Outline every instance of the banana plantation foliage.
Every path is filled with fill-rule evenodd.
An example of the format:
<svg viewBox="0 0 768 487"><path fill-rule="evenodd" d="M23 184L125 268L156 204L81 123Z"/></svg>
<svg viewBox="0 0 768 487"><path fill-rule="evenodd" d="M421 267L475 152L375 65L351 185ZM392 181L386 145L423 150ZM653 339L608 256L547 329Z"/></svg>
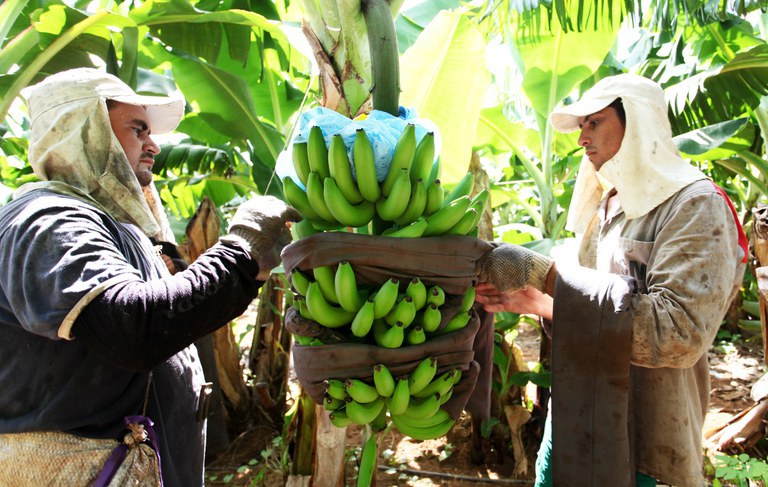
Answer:
<svg viewBox="0 0 768 487"><path fill-rule="evenodd" d="M84 66L103 68L146 95L180 93L187 100L186 114L175 133L163 139L153 170L155 183L178 240L183 241L186 224L205 200L226 215L252 194L270 194L285 199L306 217L293 231L296 239L351 226L366 234L405 237L478 235L486 213L494 231L485 237L528 246L546 254L572 236L564 229L575 177L582 154L574 134L556 133L546 120L551 110L577 97L604 76L627 71L649 77L663 86L676 142L681 153L727 191L747 229L753 210L768 198L768 100L768 2L761 0L606 2L594 0L511 1L401 0L352 2L311 0L149 0L144 2L5 0L0 8L0 204L5 203L17 187L36 178L27 162L29 118L23 96L26 88L54 72ZM360 284L351 263L343 261L333 268L295 269L285 277L296 290L300 318L312 319L329 328L350 327L349 340L390 348L435 339L446 292L438 286L429 288L415 276L401 297L388 281ZM333 424L370 424L388 409L399 429L413 437L440 437L455 421L440 405L462 378L460 371L437 369L434 359L424 358L410 374L399 378L382 365L372 368L373 385L352 379L326 385ZM735 331L755 325L756 283L748 272L738 302L724 325ZM456 294L452 331L471 325L472 287ZM507 376L504 368L493 390L500 396L531 379L546 386L546 375ZM495 329L504 337L524 317L499 313ZM384 45L368 32L388 26L391 17L394 28ZM415 396L421 410L405 415L402 403ZM366 407L339 410L347 395ZM316 338L297 335L297 341L307 346Z"/></svg>

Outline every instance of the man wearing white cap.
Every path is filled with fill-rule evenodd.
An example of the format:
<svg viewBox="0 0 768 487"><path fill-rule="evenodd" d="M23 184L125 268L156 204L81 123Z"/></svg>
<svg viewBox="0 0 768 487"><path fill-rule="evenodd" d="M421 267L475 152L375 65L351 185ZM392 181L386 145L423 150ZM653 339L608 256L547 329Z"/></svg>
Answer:
<svg viewBox="0 0 768 487"><path fill-rule="evenodd" d="M176 128L184 112L184 99L139 95L117 78L95 69L81 68L51 75L32 88L28 97L31 121L29 160L40 182L25 184L0 211L0 341L0 389L0 477L6 485L158 485L190 487L203 484L206 394L201 366L193 342L234 319L248 307L290 236L285 222L301 218L294 210L273 197L256 197L241 205L230 223L229 233L185 270L171 275L148 238L172 239L152 185L153 158L160 150L150 134L168 132ZM120 446L128 427L140 439L143 430L152 449Z"/></svg>
<svg viewBox="0 0 768 487"><path fill-rule="evenodd" d="M681 158L673 142L663 92L657 84L638 75L622 74L600 80L577 102L555 111L549 120L559 132L581 131L578 144L585 150L568 215L568 227L579 239L577 262L555 261L522 247L501 244L478 261L478 300L487 310L537 314L552 328L552 371L551 408L537 462L537 486L656 485L656 481L677 486L703 486L701 435L709 398L708 352L730 303L742 281L747 253L746 239L730 200L711 180Z"/></svg>

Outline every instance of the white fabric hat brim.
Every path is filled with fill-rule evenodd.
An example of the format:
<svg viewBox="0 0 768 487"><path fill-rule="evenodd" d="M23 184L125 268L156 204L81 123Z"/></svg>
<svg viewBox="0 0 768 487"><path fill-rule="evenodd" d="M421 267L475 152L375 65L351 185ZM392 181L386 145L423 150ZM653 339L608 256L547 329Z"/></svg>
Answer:
<svg viewBox="0 0 768 487"><path fill-rule="evenodd" d="M575 103L560 108L552 112L550 116L550 122L555 129L560 132L567 133L573 132L579 130L579 118L593 114L605 108L613 102L617 97L613 95L608 96L592 97L585 97Z"/></svg>
<svg viewBox="0 0 768 487"><path fill-rule="evenodd" d="M126 84L115 76L93 68L77 68L69 70L62 71L49 76L39 83L26 89L33 125L38 117L42 116L49 110L80 100L99 97L146 108L151 131L156 134L171 132L178 126L184 113L185 101L180 95L160 96L138 94Z"/></svg>
<svg viewBox="0 0 768 487"><path fill-rule="evenodd" d="M152 133L157 134L167 133L173 131L179 124L184 113L184 100L179 98L137 95L130 95L108 96L106 98L111 99L118 102L145 107L149 120Z"/></svg>

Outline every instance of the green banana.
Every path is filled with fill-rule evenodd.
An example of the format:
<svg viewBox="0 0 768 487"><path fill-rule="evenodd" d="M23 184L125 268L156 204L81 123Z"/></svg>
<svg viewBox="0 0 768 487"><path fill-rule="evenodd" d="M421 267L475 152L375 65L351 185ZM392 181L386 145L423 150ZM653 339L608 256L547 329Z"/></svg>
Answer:
<svg viewBox="0 0 768 487"><path fill-rule="evenodd" d="M395 223L401 226L407 225L417 220L425 211L427 200L427 193L426 186L421 179L411 185L411 192L406 207L399 217L394 219Z"/></svg>
<svg viewBox="0 0 768 487"><path fill-rule="evenodd" d="M473 188L475 178L475 174L471 172L467 172L459 181L448 193L445 197L444 200L443 206L463 196L469 196Z"/></svg>
<svg viewBox="0 0 768 487"><path fill-rule="evenodd" d="M353 143L352 154L353 152L353 162L358 189L365 200L374 203L378 200L381 195L381 189L377 178L374 155L368 137L363 129L356 130L356 137Z"/></svg>
<svg viewBox="0 0 768 487"><path fill-rule="evenodd" d="M434 427L429 428L410 425L405 426L401 420L397 422L393 417L393 422L400 432L405 435L417 440L426 440L439 438L446 435L454 425L454 421L452 418L441 423Z"/></svg>
<svg viewBox="0 0 768 487"><path fill-rule="evenodd" d="M359 403L369 403L380 397L377 388L359 379L354 379L350 378L345 381L345 387L347 395L355 401Z"/></svg>
<svg viewBox="0 0 768 487"><path fill-rule="evenodd" d="M468 196L463 196L449 203L427 217L429 224L423 235L426 236L442 235L446 232L458 222L466 212L470 204L470 200Z"/></svg>
<svg viewBox="0 0 768 487"><path fill-rule="evenodd" d="M396 416L392 416L392 421L401 433L414 439L419 440L426 440L439 438L447 434L454 425L454 420L448 413L441 409L431 418L427 421L423 420L416 421L402 415Z"/></svg>
<svg viewBox="0 0 768 487"><path fill-rule="evenodd" d="M437 156L432 166L429 178L424 182L428 185L441 177L441 167L440 158L441 157Z"/></svg>
<svg viewBox="0 0 768 487"><path fill-rule="evenodd" d="M332 411L339 409L345 405L346 401L342 399L338 399L326 394L323 400L323 404L322 405L325 410Z"/></svg>
<svg viewBox="0 0 768 487"><path fill-rule="evenodd" d="M428 222L425 218L421 217L413 222L405 226L398 228L393 227L384 231L382 234L384 236L402 238L417 238L423 235L428 226Z"/></svg>
<svg viewBox="0 0 768 487"><path fill-rule="evenodd" d="M325 345L325 343L321 340L318 338L313 338L309 345L312 346L316 346Z"/></svg>
<svg viewBox="0 0 768 487"><path fill-rule="evenodd" d="M332 137L329 149L329 170L330 176L335 180L340 191L348 202L352 204L358 204L364 200L352 176L351 167L345 144L341 135L337 134Z"/></svg>
<svg viewBox="0 0 768 487"><path fill-rule="evenodd" d="M293 143L292 146L291 153L293 166L302 184L306 185L307 177L311 170L309 165L308 154L308 146L307 142L301 142L299 143Z"/></svg>
<svg viewBox="0 0 768 487"><path fill-rule="evenodd" d="M369 425L374 432L378 432L382 431L387 427L388 423L388 416L387 411L386 404L385 402L385 407L382 408L379 414Z"/></svg>
<svg viewBox="0 0 768 487"><path fill-rule="evenodd" d="M374 303L374 318L378 319L382 318L388 314L397 301L399 290L399 281L394 278L390 278L383 284L380 287L373 297Z"/></svg>
<svg viewBox="0 0 768 487"><path fill-rule="evenodd" d="M442 319L442 314L438 306L434 303L428 303L425 307L421 317L420 323L425 332L430 333L435 332L438 328Z"/></svg>
<svg viewBox="0 0 768 487"><path fill-rule="evenodd" d="M424 214L428 216L434 213L443 206L444 198L444 189L442 186L440 179L435 179L427 188L427 201Z"/></svg>
<svg viewBox="0 0 768 487"><path fill-rule="evenodd" d="M415 325L406 331L405 342L409 345L420 345L426 341L426 335L424 330L421 325Z"/></svg>
<svg viewBox="0 0 768 487"><path fill-rule="evenodd" d="M366 403L360 403L348 398L345 410L348 417L350 419L356 424L361 425L366 425L372 422L379 414L381 410L385 405L384 397L379 397L373 401Z"/></svg>
<svg viewBox="0 0 768 487"><path fill-rule="evenodd" d="M490 193L488 189L484 189L472 197L471 198L470 207L475 208L478 212L482 213L484 211L487 204L490 198Z"/></svg>
<svg viewBox="0 0 768 487"><path fill-rule="evenodd" d="M453 389L451 389L445 394L440 396L440 400L439 401L441 406L447 402L451 399L453 393Z"/></svg>
<svg viewBox="0 0 768 487"><path fill-rule="evenodd" d="M328 149L320 126L316 125L311 128L308 136L307 147L309 167L312 172L317 172L320 176L320 181L330 176L328 158Z"/></svg>
<svg viewBox="0 0 768 487"><path fill-rule="evenodd" d="M418 393L432 381L437 371L437 361L435 357L430 356L422 360L408 375L409 391L411 395Z"/></svg>
<svg viewBox="0 0 768 487"><path fill-rule="evenodd" d="M283 191L288 203L298 211L304 218L313 222L321 222L326 221L314 209L309 201L307 193L294 181L289 177L284 177L282 181L283 183Z"/></svg>
<svg viewBox="0 0 768 487"><path fill-rule="evenodd" d="M392 327L396 323L402 323L403 328L408 328L415 318L416 310L413 299L410 296L404 295L392 308L388 314L384 316L384 321Z"/></svg>
<svg viewBox="0 0 768 487"><path fill-rule="evenodd" d="M354 423L352 421L347 415L345 409L337 409L329 414L330 421L335 427L342 428L346 427Z"/></svg>
<svg viewBox="0 0 768 487"><path fill-rule="evenodd" d="M355 313L351 313L338 306L333 305L326 300L317 282L311 282L308 287L306 299L307 309L316 322L328 328L337 328L342 327L350 323L354 319Z"/></svg>
<svg viewBox="0 0 768 487"><path fill-rule="evenodd" d="M294 241L299 240L313 234L320 233L321 231L314 227L314 226L309 218L305 218L297 222L291 222L290 228L292 237Z"/></svg>
<svg viewBox="0 0 768 487"><path fill-rule="evenodd" d="M290 280L293 288L298 294L302 296L306 296L307 289L310 281L298 268L293 268L290 273Z"/></svg>
<svg viewBox="0 0 768 487"><path fill-rule="evenodd" d="M335 273L334 280L335 293L338 302L345 310L356 313L362 306L366 299L366 295L357 288L356 276L351 264L346 260L341 260L338 265Z"/></svg>
<svg viewBox="0 0 768 487"><path fill-rule="evenodd" d="M326 178L323 184L323 203L335 220L341 222L344 226L359 227L367 225L373 219L375 212L375 204L365 200L355 205L349 202L344 196L334 178Z"/></svg>
<svg viewBox="0 0 768 487"><path fill-rule="evenodd" d="M410 401L410 395L407 377L398 377L396 380L394 389L392 395L386 399L386 405L392 417L403 413L407 407Z"/></svg>
<svg viewBox="0 0 768 487"><path fill-rule="evenodd" d="M329 209L324 198L324 181L318 173L314 171L309 174L306 189L307 198L312 208L321 218L323 220L334 223L338 222Z"/></svg>
<svg viewBox="0 0 768 487"><path fill-rule="evenodd" d="M317 266L312 269L314 280L319 286L324 298L330 303L335 304L340 304L335 289L335 277L333 268L329 265L324 265L322 266Z"/></svg>
<svg viewBox="0 0 768 487"><path fill-rule="evenodd" d="M374 303L372 299L367 299L357 312L351 323L350 328L353 335L360 338L367 336L371 329L374 321Z"/></svg>
<svg viewBox="0 0 768 487"><path fill-rule="evenodd" d="M419 398L425 398L435 394L439 394L441 398L453 388L455 376L457 372L457 369L451 369L441 374L434 379L418 393L413 394L414 397Z"/></svg>
<svg viewBox="0 0 768 487"><path fill-rule="evenodd" d="M443 233L446 235L466 235L475 229L480 219L480 214L476 209L469 207L456 224Z"/></svg>
<svg viewBox="0 0 768 487"><path fill-rule="evenodd" d="M295 343L302 346L309 346L311 343L312 339L313 338L304 336L298 335L293 335Z"/></svg>
<svg viewBox="0 0 768 487"><path fill-rule="evenodd" d="M476 289L474 285L473 285L466 289L462 302L459 308L459 312L466 312L470 310L474 304L475 300L476 293Z"/></svg>
<svg viewBox="0 0 768 487"><path fill-rule="evenodd" d="M373 333L374 339L377 345L384 348L398 348L404 343L404 327L402 323L398 322L391 326L390 326L383 320L376 319L373 324Z"/></svg>
<svg viewBox="0 0 768 487"><path fill-rule="evenodd" d="M346 391L345 382L339 379L327 379L323 381L325 388L325 393L331 397L335 399L344 400L348 397Z"/></svg>
<svg viewBox="0 0 768 487"><path fill-rule="evenodd" d="M395 388L395 380L386 364L376 364L373 369L373 378L375 387L379 395L386 398L391 397Z"/></svg>
<svg viewBox="0 0 768 487"><path fill-rule="evenodd" d="M413 299L414 306L416 310L422 309L426 303L427 292L426 287L422 280L418 277L413 277L409 282L404 293Z"/></svg>
<svg viewBox="0 0 768 487"><path fill-rule="evenodd" d="M455 331L460 330L467 326L471 317L471 311L461 311L456 313L445 325L440 331L441 334L449 333Z"/></svg>
<svg viewBox="0 0 768 487"><path fill-rule="evenodd" d="M440 408L440 395L436 393L421 399L415 397L412 397L407 408L401 415L416 420L422 420L430 418L435 415Z"/></svg>
<svg viewBox="0 0 768 487"><path fill-rule="evenodd" d="M418 143L416 148L410 173L412 182L422 179L428 182L431 172L435 157L435 134L432 132L427 132Z"/></svg>
<svg viewBox="0 0 768 487"><path fill-rule="evenodd" d="M408 205L411 193L411 181L407 169L401 169L394 183L388 196L382 196L376 203L376 211L380 218L385 221L394 221L402 216Z"/></svg>
<svg viewBox="0 0 768 487"><path fill-rule="evenodd" d="M433 304L437 307L442 306L445 302L446 297L445 292L439 285L432 285L427 291L427 295L426 304Z"/></svg>
<svg viewBox="0 0 768 487"><path fill-rule="evenodd" d="M304 296L300 295L294 298L295 307L299 312L300 316L306 320L315 321L314 317L309 311L306 304L306 300Z"/></svg>
<svg viewBox="0 0 768 487"><path fill-rule="evenodd" d="M405 416L402 413L397 415L392 415L393 419L397 417L400 423L408 426L412 426L420 428L432 428L452 418L450 414L445 410L441 408L431 417L418 420Z"/></svg>
<svg viewBox="0 0 768 487"><path fill-rule="evenodd" d="M381 185L382 192L385 196L389 195L401 169L406 169L409 173L414 158L416 147L415 126L412 124L407 124L397 141L386 178Z"/></svg>
<svg viewBox="0 0 768 487"><path fill-rule="evenodd" d="M377 465L376 466L378 455L377 434L369 430L369 435L362 448L358 473L357 481L356 483L357 487L367 487L371 485Z"/></svg>

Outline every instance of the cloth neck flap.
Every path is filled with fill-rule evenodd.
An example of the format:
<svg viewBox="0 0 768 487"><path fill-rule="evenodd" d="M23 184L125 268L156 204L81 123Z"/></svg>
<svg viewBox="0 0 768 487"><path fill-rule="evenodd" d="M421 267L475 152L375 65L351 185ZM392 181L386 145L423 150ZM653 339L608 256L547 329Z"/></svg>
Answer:
<svg viewBox="0 0 768 487"><path fill-rule="evenodd" d="M583 233L597 208L606 190L615 187L621 200L621 205L628 219L638 218L648 213L684 187L697 180L706 179L706 175L682 159L672 139L671 128L665 111L644 99L630 94L621 97L626 115L626 127L621 147L614 157L603 165L598 173L586 156L582 159L569 212L566 228L576 233Z"/></svg>
<svg viewBox="0 0 768 487"><path fill-rule="evenodd" d="M156 193L152 188L141 188L120 144L112 131L105 101L101 97L76 100L49 110L39 116L33 124L29 160L36 175L43 181L21 191L42 187L83 199L91 203L95 202L119 221L136 224L146 235L173 242L173 237ZM150 196L150 202L145 192Z"/></svg>

